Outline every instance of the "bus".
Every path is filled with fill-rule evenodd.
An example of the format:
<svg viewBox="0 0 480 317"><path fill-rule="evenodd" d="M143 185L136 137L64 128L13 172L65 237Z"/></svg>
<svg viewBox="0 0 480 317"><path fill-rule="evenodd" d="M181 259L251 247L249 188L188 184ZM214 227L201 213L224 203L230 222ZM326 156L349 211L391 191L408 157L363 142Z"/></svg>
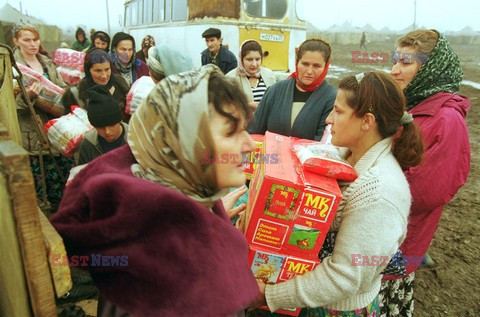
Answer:
<svg viewBox="0 0 480 317"><path fill-rule="evenodd" d="M201 66L201 53L206 47L205 41L201 35L205 30L211 27L219 28L222 32L223 43L239 59L238 54L241 43L248 39L255 39L261 43L264 53L263 65L277 72L290 72L295 70L295 49L306 39L306 24L303 14L303 0L127 0L125 4L124 25L124 31L133 36L137 44L137 51L143 38L147 35L153 36L157 44L161 43L170 45L191 57L194 66Z"/></svg>

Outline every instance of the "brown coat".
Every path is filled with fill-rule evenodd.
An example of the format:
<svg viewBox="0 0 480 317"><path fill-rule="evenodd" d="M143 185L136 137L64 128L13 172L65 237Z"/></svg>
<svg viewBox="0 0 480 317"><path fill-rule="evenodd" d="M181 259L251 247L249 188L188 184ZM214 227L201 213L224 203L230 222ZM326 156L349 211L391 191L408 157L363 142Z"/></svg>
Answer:
<svg viewBox="0 0 480 317"><path fill-rule="evenodd" d="M21 94L16 95L17 108L17 112L22 139L24 149L33 155L41 153L41 142L33 119L26 103ZM67 86L60 74L57 71L56 67L51 60L41 54L37 54L37 57L41 64L46 67L51 82L65 89ZM36 107L35 106L35 111L40 118L43 124L55 117L47 113ZM14 52L14 57L17 64L27 65L20 50L16 49ZM32 103L35 103L35 99L32 99Z"/></svg>

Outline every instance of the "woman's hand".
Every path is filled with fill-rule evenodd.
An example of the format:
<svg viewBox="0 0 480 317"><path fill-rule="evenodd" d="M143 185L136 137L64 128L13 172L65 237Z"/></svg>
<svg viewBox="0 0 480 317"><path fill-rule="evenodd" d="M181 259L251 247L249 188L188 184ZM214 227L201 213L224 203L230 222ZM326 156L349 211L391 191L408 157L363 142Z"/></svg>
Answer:
<svg viewBox="0 0 480 317"><path fill-rule="evenodd" d="M266 306L267 304L265 294L266 284L257 280L257 282L259 289L259 293L257 298L255 302L254 302L249 306L254 307Z"/></svg>
<svg viewBox="0 0 480 317"><path fill-rule="evenodd" d="M40 82L34 82L31 86L27 87L26 86L26 91L29 98L31 99L37 97L42 89L42 86Z"/></svg>
<svg viewBox="0 0 480 317"><path fill-rule="evenodd" d="M246 209L246 204L241 203L238 207L232 208L235 203L240 197L246 193L247 189L247 187L243 186L231 192L230 192L225 196L222 198L222 202L225 209L230 219L232 219L238 214L242 211Z"/></svg>

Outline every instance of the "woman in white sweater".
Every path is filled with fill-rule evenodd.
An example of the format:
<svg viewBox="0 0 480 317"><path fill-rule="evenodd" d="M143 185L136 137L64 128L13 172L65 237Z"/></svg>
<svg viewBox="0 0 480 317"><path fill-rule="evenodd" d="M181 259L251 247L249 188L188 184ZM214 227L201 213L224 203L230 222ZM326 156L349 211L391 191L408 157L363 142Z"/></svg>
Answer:
<svg viewBox="0 0 480 317"><path fill-rule="evenodd" d="M255 109L262 98L267 88L276 83L276 79L274 73L269 69L265 67L262 67L263 57L263 52L261 44L254 40L247 40L242 43L239 54L240 62L238 67L230 71L226 76L227 77L237 80L246 96L251 108Z"/></svg>
<svg viewBox="0 0 480 317"><path fill-rule="evenodd" d="M378 71L364 74L347 77L341 81L333 109L327 119L327 123L332 125L332 144L343 148L346 159L356 170L358 177L354 182L342 184L343 197L332 225L327 243L331 241L331 253L323 257L321 264L311 272L282 283L274 285L259 284L261 296L258 305L267 304L271 311L283 308L305 307L300 316L379 316L378 295L381 283L382 272L405 238L411 198L409 188L402 169L420 164L423 152L423 147L419 131L411 115L406 112L406 100L401 90L390 75ZM328 245L324 244L322 251L327 254Z"/></svg>

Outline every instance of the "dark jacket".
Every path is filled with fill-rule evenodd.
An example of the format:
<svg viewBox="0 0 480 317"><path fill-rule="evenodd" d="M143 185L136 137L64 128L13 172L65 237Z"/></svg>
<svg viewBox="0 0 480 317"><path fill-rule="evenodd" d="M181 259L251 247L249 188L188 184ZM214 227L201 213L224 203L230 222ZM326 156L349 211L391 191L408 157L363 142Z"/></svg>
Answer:
<svg viewBox="0 0 480 317"><path fill-rule="evenodd" d="M291 123L291 118L294 90L296 78L290 78L279 82L268 88L260 103L254 114L254 117L248 128L249 133L256 134L263 134L267 131L289 136L305 139L320 140L323 134L326 125L325 121L328 115L331 111L336 97L336 89L325 81L314 91L298 114L292 126Z"/></svg>
<svg viewBox="0 0 480 317"><path fill-rule="evenodd" d="M59 209L51 219L52 224L62 237L69 255L86 256L92 258L92 254L105 257L109 263L81 267L90 271L101 296L134 316L228 316L246 307L258 297L258 286L248 263L248 245L242 233L232 225L220 200L210 210L182 193L167 188L157 183L137 177L132 174L132 165L138 163L127 144L98 158L78 173L65 190Z"/></svg>
<svg viewBox="0 0 480 317"><path fill-rule="evenodd" d="M137 50L136 55L137 59L139 59L143 62L146 63L146 57L142 49L138 51Z"/></svg>
<svg viewBox="0 0 480 317"><path fill-rule="evenodd" d="M99 144L98 137L98 133L95 128L84 135L84 137L80 145L79 150L77 165L80 165L88 163L92 161L100 155L104 154L103 150ZM125 144L127 140L128 129L128 125L123 122L121 124L123 128L124 132L124 141L121 145Z"/></svg>
<svg viewBox="0 0 480 317"><path fill-rule="evenodd" d="M237 67L238 65L235 55L222 45L221 44L218 60L216 64L222 71L225 75L226 74ZM201 54L201 58L202 66L208 64L212 63L210 58L210 54L208 49L205 49Z"/></svg>
<svg viewBox="0 0 480 317"><path fill-rule="evenodd" d="M68 88L64 94L62 98L62 104L66 107L66 111L70 111L70 105L77 105L84 109L88 111L88 95L87 90L88 88L87 83L85 78L83 78L78 85ZM112 74L114 81L113 85L115 88L113 95L114 98L118 103L123 112L124 112L126 104L126 96L130 88L126 82L120 75Z"/></svg>

